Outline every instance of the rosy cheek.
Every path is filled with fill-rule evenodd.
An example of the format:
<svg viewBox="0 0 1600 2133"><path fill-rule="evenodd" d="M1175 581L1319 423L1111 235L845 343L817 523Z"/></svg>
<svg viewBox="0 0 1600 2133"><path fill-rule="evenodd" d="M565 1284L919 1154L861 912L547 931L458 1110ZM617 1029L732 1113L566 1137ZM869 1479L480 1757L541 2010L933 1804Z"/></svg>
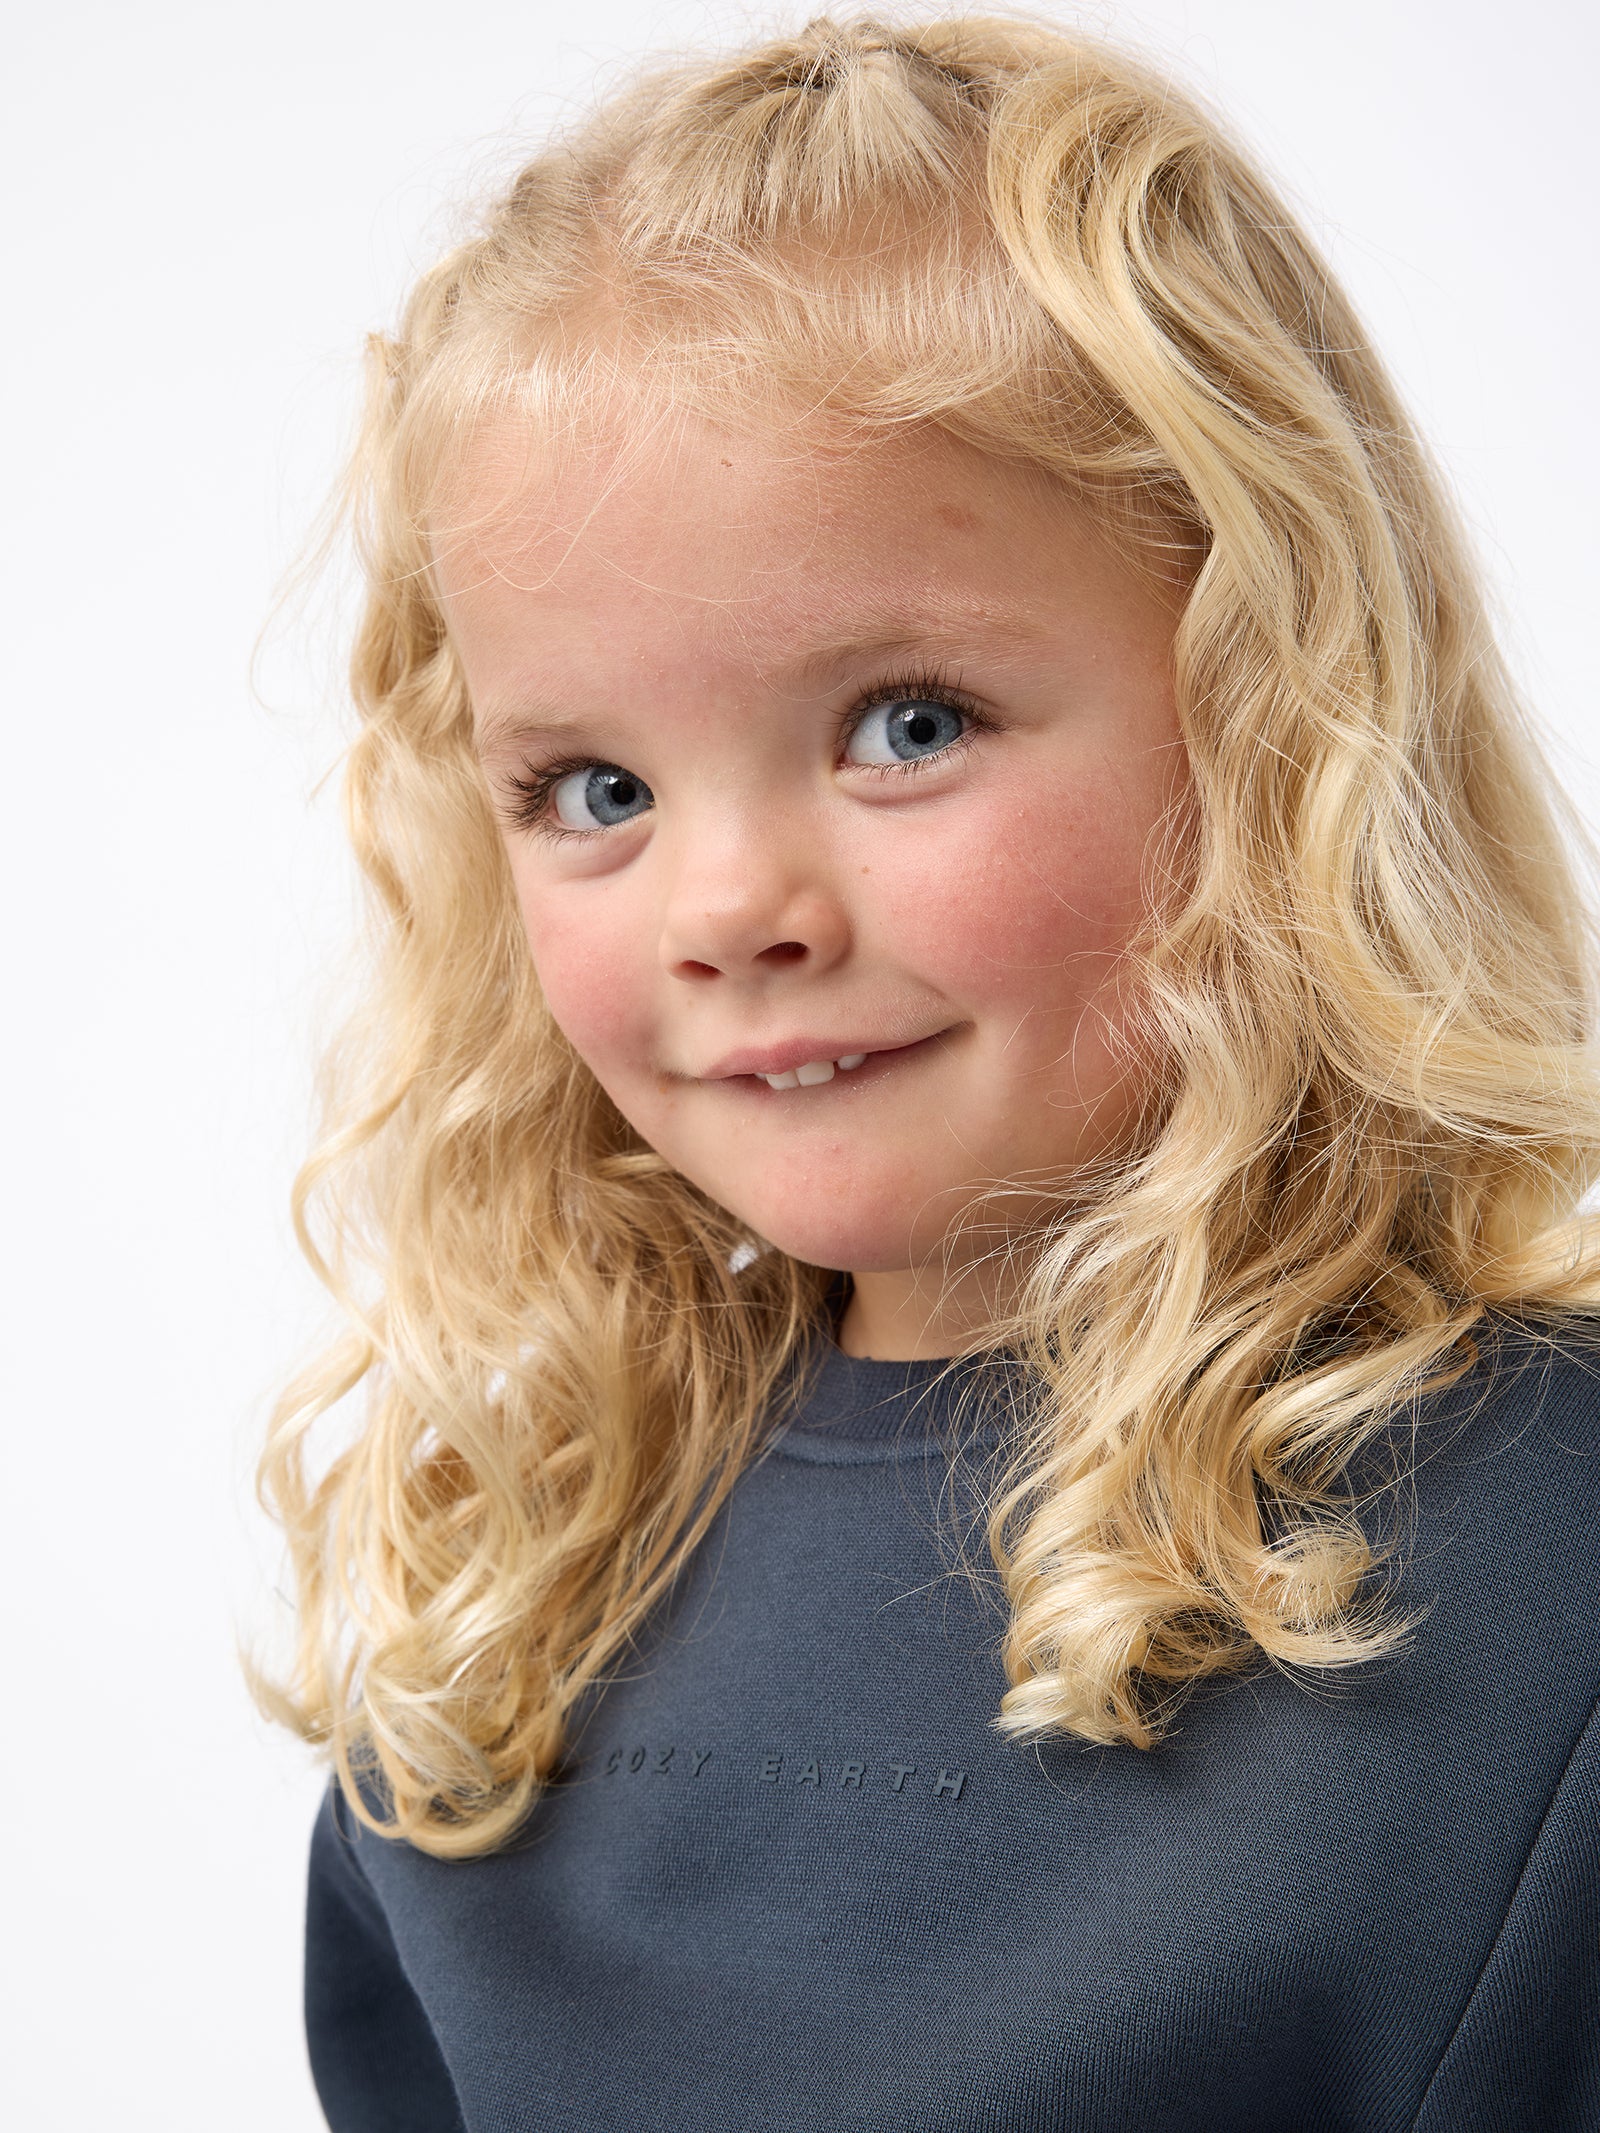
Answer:
<svg viewBox="0 0 1600 2133"><path fill-rule="evenodd" d="M580 890L573 894L523 892L519 900L535 970L552 1015L579 1055L603 1075L609 1062L637 1055L649 993L640 955L649 945L637 929L629 929L603 898L585 897Z"/></svg>
<svg viewBox="0 0 1600 2133"><path fill-rule="evenodd" d="M905 940L918 937L937 964L938 981L957 996L1002 1000L1021 992L1037 1000L1055 972L1065 990L1092 989L1102 973L1086 968L1080 959L1115 954L1137 922L1140 910L1140 841L1123 798L1109 783L1048 804L997 795L979 817L963 816L959 838L927 848L922 866L899 868L884 890L889 929ZM1065 958L1078 959L1077 970L1062 967Z"/></svg>

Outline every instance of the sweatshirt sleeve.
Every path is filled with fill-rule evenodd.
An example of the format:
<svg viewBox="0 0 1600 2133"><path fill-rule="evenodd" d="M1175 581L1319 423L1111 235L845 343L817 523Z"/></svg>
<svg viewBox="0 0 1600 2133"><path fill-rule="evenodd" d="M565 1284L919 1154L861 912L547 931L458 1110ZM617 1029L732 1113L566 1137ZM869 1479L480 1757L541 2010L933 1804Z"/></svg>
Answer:
<svg viewBox="0 0 1600 2133"><path fill-rule="evenodd" d="M464 2133L457 2095L424 2009L406 1977L381 1908L357 1857L348 1812L335 1784L325 1798L313 1830L307 1905L305 2013L309 2058L319 2098L332 2133Z"/></svg>
<svg viewBox="0 0 1600 2133"><path fill-rule="evenodd" d="M1556 1789L1493 1948L1423 2100L1412 2133L1535 2133L1593 2133L1600 2125L1600 1711L1597 1705Z"/></svg>

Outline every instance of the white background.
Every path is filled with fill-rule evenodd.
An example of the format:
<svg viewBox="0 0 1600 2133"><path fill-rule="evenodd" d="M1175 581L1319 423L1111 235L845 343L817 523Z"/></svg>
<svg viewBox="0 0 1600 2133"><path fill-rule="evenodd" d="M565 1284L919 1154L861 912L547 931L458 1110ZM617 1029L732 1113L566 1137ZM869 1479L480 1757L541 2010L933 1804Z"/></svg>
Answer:
<svg viewBox="0 0 1600 2133"><path fill-rule="evenodd" d="M4 2055L11 2127L293 2133L320 2125L304 2064L298 2007L303 1855L320 1781L297 1746L256 1720L237 1677L234 1642L271 1622L274 1548L249 1501L249 1475L270 1397L322 1323L321 1299L292 1248L285 1199L307 1136L310 1059L354 901L329 770L340 748L341 594L292 610L268 633L253 695L251 651L330 480L351 415L361 335L392 320L404 286L539 127L641 49L724 40L787 18L728 6L412 0L274 0L272 7L56 1L8 32L6 162L4 782L9 985L6 1613L8 2010L19 2026ZM1592 820L1600 814L1591 638L1596 619L1592 91L1596 11L1578 1L1146 0L1076 18L1150 44L1226 107L1309 215L1455 477L1503 606L1511 651Z"/></svg>

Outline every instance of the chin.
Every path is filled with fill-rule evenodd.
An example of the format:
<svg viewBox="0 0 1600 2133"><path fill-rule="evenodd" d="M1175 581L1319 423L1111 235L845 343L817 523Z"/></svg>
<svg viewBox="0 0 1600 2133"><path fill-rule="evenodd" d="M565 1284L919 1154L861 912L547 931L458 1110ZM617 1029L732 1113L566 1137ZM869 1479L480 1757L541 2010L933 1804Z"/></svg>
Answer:
<svg viewBox="0 0 1600 2133"><path fill-rule="evenodd" d="M943 1240L943 1227L927 1222L925 1207L921 1220L907 1207L875 1210L834 1202L827 1204L752 1207L736 1210L758 1235L793 1259L819 1268L856 1273L899 1272L937 1253Z"/></svg>

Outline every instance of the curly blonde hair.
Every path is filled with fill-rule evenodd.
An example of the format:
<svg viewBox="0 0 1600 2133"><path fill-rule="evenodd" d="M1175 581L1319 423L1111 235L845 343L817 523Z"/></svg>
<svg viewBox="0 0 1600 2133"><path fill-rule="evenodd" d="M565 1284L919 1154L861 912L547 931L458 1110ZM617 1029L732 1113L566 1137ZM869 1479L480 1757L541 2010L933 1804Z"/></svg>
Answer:
<svg viewBox="0 0 1600 2133"><path fill-rule="evenodd" d="M1187 557L1176 676L1195 810L1180 896L1139 950L1144 1014L1164 1067L1148 1132L1036 1238L1017 1307L991 1338L1029 1374L987 1528L1008 1611L999 1730L1151 1746L1187 1683L1248 1659L1340 1668L1387 1650L1407 1630L1368 1605L1371 1551L1340 1479L1404 1399L1462 1369L1489 1306L1566 1318L1600 1300L1581 1200L1600 1150L1589 932L1564 814L1498 658L1450 504L1344 296L1284 205L1214 119L1128 55L1021 19L831 23L648 77L527 165L471 238L421 279L396 336L373 341L370 403L350 489L370 590L352 668L361 725L347 757L347 824L373 897L373 985L325 1062L323 1131L293 1190L298 1236L349 1328L283 1395L261 1469L298 1575L299 1656L267 1701L330 1750L358 1815L441 1856L487 1851L522 1821L561 1754L572 1709L623 1653L762 1444L776 1395L819 1318L827 1275L767 1250L639 1141L550 1020L534 980L432 575L430 516L464 440L494 413L549 427L605 376L646 374L724 410L784 391L840 424L930 423L1068 482L1156 569ZM311 1457L313 1425L360 1385L366 1421L331 1461Z"/></svg>

